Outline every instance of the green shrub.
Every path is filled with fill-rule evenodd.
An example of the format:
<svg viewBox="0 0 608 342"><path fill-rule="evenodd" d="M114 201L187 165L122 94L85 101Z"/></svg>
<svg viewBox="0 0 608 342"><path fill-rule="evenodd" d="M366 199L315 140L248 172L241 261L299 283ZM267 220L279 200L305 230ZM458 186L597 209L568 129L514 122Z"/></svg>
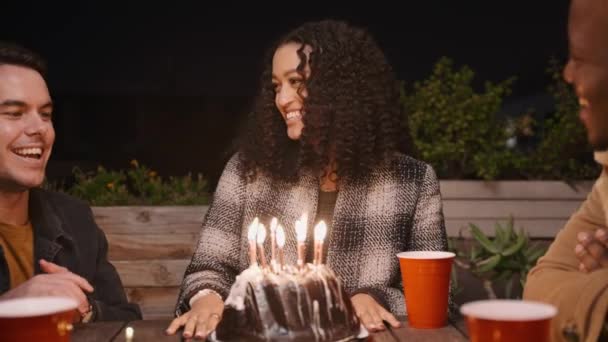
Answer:
<svg viewBox="0 0 608 342"><path fill-rule="evenodd" d="M552 59L549 69L553 82L549 89L555 101L556 111L539 125L533 117L534 107L523 113L509 113L512 117L499 117L498 113L506 97L510 94L515 78L510 78L496 84L485 82L484 92L475 91L473 84L475 73L468 67L454 68L454 63L448 58L444 57L437 62L430 76L424 80L414 83L412 89L402 88L402 103L406 112L409 131L419 158L431 164L441 179L545 179L570 180L591 179L597 176L599 168L593 161L592 152L587 142L584 128L578 119L578 103L572 88L561 79L561 67ZM533 146L523 149L516 145L517 139L537 140Z"/></svg>
<svg viewBox="0 0 608 342"><path fill-rule="evenodd" d="M510 152L505 143L508 137L503 124L497 119L495 114L502 105L503 97L510 93L511 79L496 84L486 83L485 92L479 93L474 90L472 85L474 73L470 68L464 67L458 70L453 70L453 62L447 58L442 58L438 62L429 78L415 83L412 94L403 93L402 100L408 113L410 131L417 151L422 159L432 164L442 178L496 178L500 173L501 165Z"/></svg>
<svg viewBox="0 0 608 342"><path fill-rule="evenodd" d="M95 172L84 172L76 167L73 172L75 181L73 185L63 191L87 201L94 206L145 205L201 205L208 204L209 196L206 179L199 173L195 178L190 174L180 177L170 177L163 179L154 171L144 165L140 165L137 160L132 160L130 170L110 171L100 165Z"/></svg>
<svg viewBox="0 0 608 342"><path fill-rule="evenodd" d="M109 171L100 165L94 173L86 173L77 167L73 171L75 179L74 185L65 192L74 196L87 201L93 206L128 205L132 200L132 196L127 188L127 177L123 172L117 171Z"/></svg>

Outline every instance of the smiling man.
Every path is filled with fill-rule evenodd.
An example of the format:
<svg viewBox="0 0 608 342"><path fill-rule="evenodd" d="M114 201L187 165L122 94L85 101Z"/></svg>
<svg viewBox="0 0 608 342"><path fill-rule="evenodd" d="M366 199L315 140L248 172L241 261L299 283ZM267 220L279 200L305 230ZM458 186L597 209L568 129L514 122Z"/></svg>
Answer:
<svg viewBox="0 0 608 342"><path fill-rule="evenodd" d="M547 253L529 273L524 291L524 299L539 300L554 304L558 309L558 314L552 323L552 341L608 341L608 20L608 0L572 0L569 13L568 36L570 57L564 71L564 79L573 86L579 99L580 108L579 116L586 128L588 141L595 150L595 159L603 166L603 170L585 201L555 238Z"/></svg>
<svg viewBox="0 0 608 342"><path fill-rule="evenodd" d="M16 45L0 42L0 300L23 297L48 296L65 296L75 299L83 322L95 320L126 320L141 319L141 314L137 305L128 303L119 277L115 269L107 260L107 241L105 235L96 225L90 209L86 203L63 194L39 189L45 178L45 169L51 154L55 136L52 120L53 104L44 78L45 70L44 62L32 52Z"/></svg>

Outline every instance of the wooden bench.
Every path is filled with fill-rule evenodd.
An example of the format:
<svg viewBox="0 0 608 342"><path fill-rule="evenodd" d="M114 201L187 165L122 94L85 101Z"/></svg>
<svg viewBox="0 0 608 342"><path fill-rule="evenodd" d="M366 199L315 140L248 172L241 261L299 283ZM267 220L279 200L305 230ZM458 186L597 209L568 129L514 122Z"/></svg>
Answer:
<svg viewBox="0 0 608 342"><path fill-rule="evenodd" d="M93 211L97 222L107 235L109 242L109 258L118 270L129 299L140 304L145 319L164 319L172 317L176 299L185 269L192 255L207 206L175 207L162 206L158 207L94 207ZM592 184L588 182L578 184L576 189L561 182L488 182L442 181L441 186L447 230L450 236L457 236L462 227L467 227L470 222L477 224L486 232L493 233L495 221L508 219L510 215L514 216L516 227L524 227L533 238L551 239L585 198Z"/></svg>

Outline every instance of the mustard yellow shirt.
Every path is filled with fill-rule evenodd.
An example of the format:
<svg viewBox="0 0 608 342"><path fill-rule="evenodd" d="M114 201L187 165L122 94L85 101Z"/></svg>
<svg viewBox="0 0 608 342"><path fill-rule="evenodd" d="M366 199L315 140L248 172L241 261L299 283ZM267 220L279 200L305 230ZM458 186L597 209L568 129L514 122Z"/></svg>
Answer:
<svg viewBox="0 0 608 342"><path fill-rule="evenodd" d="M10 289L14 288L32 277L34 272L33 236L33 231L31 223L24 225L11 225L0 222L0 246L2 247L5 259L7 263L10 275Z"/></svg>

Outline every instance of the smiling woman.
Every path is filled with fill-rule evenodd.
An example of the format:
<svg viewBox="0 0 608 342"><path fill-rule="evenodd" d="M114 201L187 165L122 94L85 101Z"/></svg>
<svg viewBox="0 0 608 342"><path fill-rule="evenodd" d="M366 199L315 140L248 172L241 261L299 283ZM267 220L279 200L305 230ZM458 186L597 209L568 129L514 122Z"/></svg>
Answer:
<svg viewBox="0 0 608 342"><path fill-rule="evenodd" d="M304 100L307 96L307 90L303 86L304 80L310 77L310 66L309 62L311 50L310 46L302 47L302 44L292 43L287 43L277 49L273 58L272 82L276 94L275 99L275 103L277 108L285 120L287 127L287 134L291 140L298 140L301 136L304 125L302 121ZM299 57L302 56L302 64Z"/></svg>
<svg viewBox="0 0 608 342"><path fill-rule="evenodd" d="M400 284L399 265L395 254L409 250L448 250L438 180L432 167L407 155L410 146L399 141L408 134L400 130L404 112L399 100L399 87L392 69L372 35L365 30L340 21L325 20L305 24L284 35L268 52L261 78L260 90L249 116L239 149L225 167L204 220L196 251L186 271L176 307L176 318L168 328L168 333L175 333L180 326L185 326L184 337L205 336L215 329L224 312L224 303L237 276L249 267L247 231L249 224L257 217L264 222L275 216L283 227L293 227L304 212L311 219L305 221L306 231L322 220L327 224L327 239L320 257L344 285L357 317L366 328L373 331L385 329L383 320L395 327L400 326L394 315L405 315L403 290ZM285 264L297 264L298 246L308 245L307 250L314 251L312 234L304 241L298 241L292 229L288 228L285 241ZM314 253L308 253L300 263L313 263ZM290 331L289 326L282 326L280 331ZM259 255L271 255L270 250Z"/></svg>

